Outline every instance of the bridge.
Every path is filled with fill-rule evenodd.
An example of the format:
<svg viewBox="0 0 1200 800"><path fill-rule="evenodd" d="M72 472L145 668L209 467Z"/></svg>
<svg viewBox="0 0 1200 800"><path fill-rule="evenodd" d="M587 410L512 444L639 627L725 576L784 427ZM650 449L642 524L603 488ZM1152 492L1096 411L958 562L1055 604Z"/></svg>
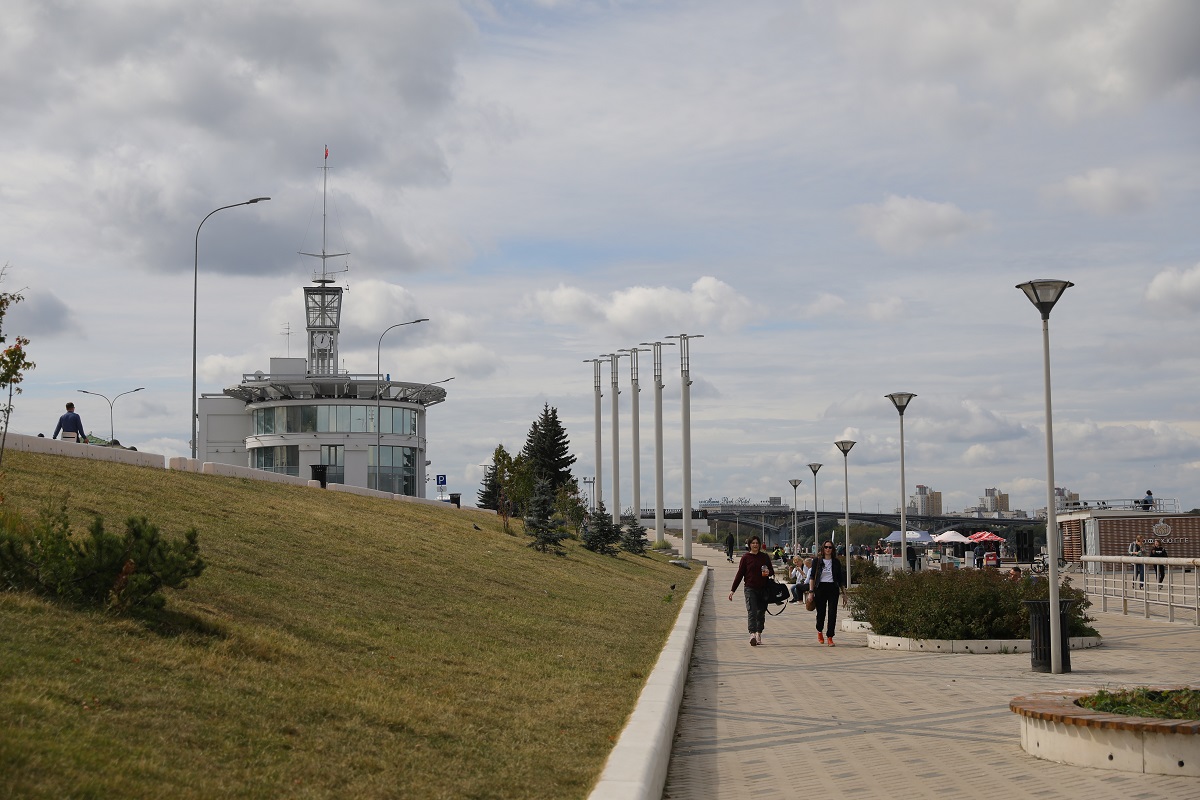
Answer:
<svg viewBox="0 0 1200 800"><path fill-rule="evenodd" d="M1045 524L1031 519L1002 519L949 516L907 515L906 520L908 530L923 530L935 535L956 529L965 535L982 530L989 530L1007 538L1018 529L1034 527ZM765 514L759 515L708 512L709 531L716 534L718 523L734 523L738 529L746 528L760 534L766 543L788 543L792 537L792 517L789 512L784 520L780 514ZM882 526L889 532L900 529L900 514L850 512L849 519L853 522ZM813 511L796 511L796 532L799 542L812 541ZM827 532L841 525L845 518L844 512L817 512L819 530Z"/></svg>

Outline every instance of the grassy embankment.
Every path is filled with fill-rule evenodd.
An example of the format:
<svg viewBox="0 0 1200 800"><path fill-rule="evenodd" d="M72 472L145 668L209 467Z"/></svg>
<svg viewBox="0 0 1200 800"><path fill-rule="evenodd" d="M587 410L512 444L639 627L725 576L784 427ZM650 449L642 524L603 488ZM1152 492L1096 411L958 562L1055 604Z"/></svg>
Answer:
<svg viewBox="0 0 1200 800"><path fill-rule="evenodd" d="M196 525L207 571L186 590L170 593L166 613L154 620L124 618L64 607L26 594L0 594L0 797L290 797L585 797L635 701L697 572L671 567L663 555L599 557L570 542L564 557L535 553L516 521L510 536L492 515L251 481L9 452L0 484L4 502L30 516L69 487L72 527L82 531L98 513L114 531L131 515L145 515L170 536Z"/></svg>

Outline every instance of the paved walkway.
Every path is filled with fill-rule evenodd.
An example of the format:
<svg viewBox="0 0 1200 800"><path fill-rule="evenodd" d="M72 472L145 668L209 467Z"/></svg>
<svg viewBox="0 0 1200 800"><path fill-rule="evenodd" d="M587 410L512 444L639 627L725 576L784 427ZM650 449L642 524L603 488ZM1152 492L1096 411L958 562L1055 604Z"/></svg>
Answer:
<svg viewBox="0 0 1200 800"><path fill-rule="evenodd" d="M1029 655L942 655L867 650L865 633L839 632L835 649L817 645L814 614L792 604L779 617L768 617L762 647L750 647L741 589L730 603L726 598L737 566L726 562L723 551L696 544L692 556L707 561L714 573L704 597L663 798L678 800L713 798L1010 798L1120 800L1200 798L1200 780L1071 767L1031 758L1020 749L1018 721L1007 705L1015 695L1066 688L1093 688L1146 683L1193 683L1200 680L1200 627L1094 612L1105 644L1098 648L1072 652L1072 673L1057 675L1031 672Z"/></svg>

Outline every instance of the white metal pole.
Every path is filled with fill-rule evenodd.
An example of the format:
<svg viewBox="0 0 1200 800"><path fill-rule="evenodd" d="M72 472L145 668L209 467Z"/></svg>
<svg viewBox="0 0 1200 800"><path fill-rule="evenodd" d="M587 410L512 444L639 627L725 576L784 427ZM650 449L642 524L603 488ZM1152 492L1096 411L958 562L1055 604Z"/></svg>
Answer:
<svg viewBox="0 0 1200 800"><path fill-rule="evenodd" d="M900 548L900 562L901 569L906 561L907 532L906 521L906 497L905 460L904 437L903 412L900 416L900 453L901 469L900 476L901 486L900 497L901 503ZM893 561L893 573L896 569L896 565Z"/></svg>
<svg viewBox="0 0 1200 800"><path fill-rule="evenodd" d="M818 506L817 483L817 474L822 465L818 463L810 463L808 465L812 472L814 477L814 553L817 555L822 555L819 533L819 521Z"/></svg>
<svg viewBox="0 0 1200 800"><path fill-rule="evenodd" d="M679 340L681 371L681 397L683 476L683 505L682 512L683 522L684 560L690 560L692 547L691 462L690 399L690 352L689 339L694 338L702 338L702 335L680 334L666 338L675 338Z"/></svg>
<svg viewBox="0 0 1200 800"><path fill-rule="evenodd" d="M601 376L601 365L608 359L597 358L584 360L585 363L592 363L594 368L594 430L595 478L594 482L595 498L592 508L597 508L603 501L602 456L602 434L601 411L602 399Z"/></svg>
<svg viewBox="0 0 1200 800"><path fill-rule="evenodd" d="M622 512L620 503L619 430L619 365L618 361L621 354L616 353L606 355L611 367L611 390L612 394L611 403L612 426L611 435L612 457L612 491L613 503L611 509L613 524L619 528L622 523Z"/></svg>
<svg viewBox="0 0 1200 800"><path fill-rule="evenodd" d="M797 554L799 543L797 527L798 486L802 483L802 479L790 479L789 482L792 486L794 491L794 497L792 519L792 551L793 555Z"/></svg>
<svg viewBox="0 0 1200 800"><path fill-rule="evenodd" d="M650 344L653 350L655 397L655 519L656 532L655 540L660 543L665 541L664 490L663 463L663 423L662 400L663 380L661 348L664 344L673 345L673 343L654 342Z"/></svg>
<svg viewBox="0 0 1200 800"><path fill-rule="evenodd" d="M852 584L851 567L852 558L850 554L851 546L849 532L848 489L848 454L856 442L849 440L839 440L834 443L844 455L844 520L846 560L846 584L848 589Z"/></svg>
<svg viewBox="0 0 1200 800"><path fill-rule="evenodd" d="M634 519L639 521L641 517L640 450L640 384L638 352L649 352L644 348L635 347L620 351L628 354L631 362L631 386L632 390L631 405L632 484Z"/></svg>

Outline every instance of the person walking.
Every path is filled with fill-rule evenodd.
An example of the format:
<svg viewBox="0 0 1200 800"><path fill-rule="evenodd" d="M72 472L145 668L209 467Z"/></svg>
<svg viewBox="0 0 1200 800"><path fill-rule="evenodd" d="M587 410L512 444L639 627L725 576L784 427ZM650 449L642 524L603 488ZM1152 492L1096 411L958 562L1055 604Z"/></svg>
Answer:
<svg viewBox="0 0 1200 800"><path fill-rule="evenodd" d="M85 442L86 438L80 416L75 412L73 402L67 402L65 406L66 412L61 415L51 438L57 439L61 430L63 441Z"/></svg>
<svg viewBox="0 0 1200 800"><path fill-rule="evenodd" d="M837 605L840 595L840 588L845 581L843 565L836 555L832 542L826 541L823 545L821 555L814 558L810 581L810 587L815 596L817 615L816 620L817 638L819 643L834 647L834 637L836 629ZM822 631L822 625L826 627L823 635Z"/></svg>
<svg viewBox="0 0 1200 800"><path fill-rule="evenodd" d="M725 541L725 548L728 562L733 564L733 559L732 557L736 542L733 532L728 532Z"/></svg>
<svg viewBox="0 0 1200 800"><path fill-rule="evenodd" d="M1144 557L1143 535L1138 534L1128 547L1128 555L1138 557ZM1135 581L1140 588L1144 587L1144 564L1137 562L1134 564L1135 574Z"/></svg>
<svg viewBox="0 0 1200 800"><path fill-rule="evenodd" d="M742 555L728 598L731 602L739 585L744 581L744 595L751 646L761 645L767 607L767 583L775 573L769 555L761 550L761 539L755 534L748 540L749 552Z"/></svg>
<svg viewBox="0 0 1200 800"><path fill-rule="evenodd" d="M1156 539L1151 542L1152 548L1148 555L1153 558L1169 558L1167 551L1163 545L1161 539ZM1155 567L1157 574L1158 583L1160 587L1165 577L1166 565L1156 563Z"/></svg>

